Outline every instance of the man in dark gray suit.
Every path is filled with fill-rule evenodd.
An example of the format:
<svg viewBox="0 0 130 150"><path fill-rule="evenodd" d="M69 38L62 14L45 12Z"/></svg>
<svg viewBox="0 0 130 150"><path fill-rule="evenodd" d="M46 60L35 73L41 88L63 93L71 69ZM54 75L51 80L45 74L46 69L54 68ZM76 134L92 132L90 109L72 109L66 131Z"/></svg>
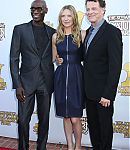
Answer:
<svg viewBox="0 0 130 150"><path fill-rule="evenodd" d="M105 5L106 5L104 0L86 0L85 3L87 17L92 26L86 31L86 36L84 46L85 44L84 59L84 73L85 87L85 91L87 99L86 102L88 122L90 137L92 145L94 150L111 150L112 148L113 128L112 124L113 110L114 102L122 66L122 35L120 30L114 26L106 22L104 18L105 9Z"/></svg>
<svg viewBox="0 0 130 150"><path fill-rule="evenodd" d="M37 101L38 126L37 150L46 150L46 145L48 136L49 120L49 115L51 100L51 95L53 91L53 83L54 67L52 61L52 55L51 38L55 30L47 25L43 22L45 14L46 14L48 9L44 0L34 0L31 5L31 13L33 20L28 23L21 24L14 27L12 38L10 53L10 67L13 85L13 88L16 89L16 96L18 100L18 125L19 143L18 150L29 150L29 125L34 108L35 100L36 95Z"/></svg>

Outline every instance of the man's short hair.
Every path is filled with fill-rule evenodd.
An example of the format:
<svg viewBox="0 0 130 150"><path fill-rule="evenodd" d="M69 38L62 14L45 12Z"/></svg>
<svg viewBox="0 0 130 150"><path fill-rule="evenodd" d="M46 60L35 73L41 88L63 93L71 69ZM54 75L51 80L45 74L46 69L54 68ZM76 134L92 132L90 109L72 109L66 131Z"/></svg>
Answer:
<svg viewBox="0 0 130 150"><path fill-rule="evenodd" d="M43 8L47 8L46 1L44 0L35 0L31 3L31 7L35 2L40 2L41 3Z"/></svg>
<svg viewBox="0 0 130 150"><path fill-rule="evenodd" d="M99 2L100 7L105 8L106 7L106 3L105 0L85 0L85 5L86 5L88 1L97 2Z"/></svg>

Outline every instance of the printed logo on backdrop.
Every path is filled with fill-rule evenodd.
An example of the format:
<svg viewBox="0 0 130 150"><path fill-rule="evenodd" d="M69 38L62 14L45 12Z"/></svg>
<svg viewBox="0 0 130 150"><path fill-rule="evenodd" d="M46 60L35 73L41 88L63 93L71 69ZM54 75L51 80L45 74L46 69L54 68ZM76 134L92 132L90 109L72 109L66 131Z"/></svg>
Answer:
<svg viewBox="0 0 130 150"><path fill-rule="evenodd" d="M82 22L85 15L86 14L81 11L79 11L77 12L78 16L78 20L81 27L82 23Z"/></svg>
<svg viewBox="0 0 130 150"><path fill-rule="evenodd" d="M130 122L117 121L116 120L114 124L113 122L113 129L114 133L124 134L123 135L123 137L126 138L130 138Z"/></svg>
<svg viewBox="0 0 130 150"><path fill-rule="evenodd" d="M0 111L0 119L1 125L5 125L10 126L12 122L13 123L17 123L18 117L16 113L17 112L10 112L4 111Z"/></svg>
<svg viewBox="0 0 130 150"><path fill-rule="evenodd" d="M127 15L109 15L108 18L109 23L113 24L115 26L121 30L123 36L129 36L130 34L129 27L130 29L130 22L129 24L130 19L130 15L126 14Z"/></svg>
<svg viewBox="0 0 130 150"><path fill-rule="evenodd" d="M130 63L126 63L125 65L124 63L123 69L126 73L126 77L125 81L121 82L121 86L118 86L118 93L121 93L121 96L130 96Z"/></svg>
<svg viewBox="0 0 130 150"><path fill-rule="evenodd" d="M5 80L1 77L1 73L2 67L5 65L1 64L0 65L0 90L4 90L6 86L6 82L3 81Z"/></svg>
<svg viewBox="0 0 130 150"><path fill-rule="evenodd" d="M0 23L0 41L2 41L5 37L5 24L4 23Z"/></svg>
<svg viewBox="0 0 130 150"><path fill-rule="evenodd" d="M82 133L86 135L88 134L88 128L87 117L82 117L81 119L82 129Z"/></svg>

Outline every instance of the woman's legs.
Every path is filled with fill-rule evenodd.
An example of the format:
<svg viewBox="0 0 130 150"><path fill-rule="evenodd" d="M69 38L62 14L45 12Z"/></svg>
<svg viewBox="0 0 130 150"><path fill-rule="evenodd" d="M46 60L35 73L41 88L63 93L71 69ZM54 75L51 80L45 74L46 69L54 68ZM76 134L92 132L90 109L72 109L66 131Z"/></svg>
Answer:
<svg viewBox="0 0 130 150"><path fill-rule="evenodd" d="M80 118L71 118L71 120L73 128L75 140L75 150L81 150L81 145L82 131L82 127Z"/></svg>
<svg viewBox="0 0 130 150"><path fill-rule="evenodd" d="M68 148L68 150L73 150L73 145L72 134L73 132L71 119L69 118L64 118L63 121L64 125L64 129L67 142Z"/></svg>
<svg viewBox="0 0 130 150"><path fill-rule="evenodd" d="M75 143L75 150L81 150L81 145L82 131L81 121L80 118L64 118L64 129L66 137L68 148L68 150L73 150L73 145L72 134L74 131Z"/></svg>

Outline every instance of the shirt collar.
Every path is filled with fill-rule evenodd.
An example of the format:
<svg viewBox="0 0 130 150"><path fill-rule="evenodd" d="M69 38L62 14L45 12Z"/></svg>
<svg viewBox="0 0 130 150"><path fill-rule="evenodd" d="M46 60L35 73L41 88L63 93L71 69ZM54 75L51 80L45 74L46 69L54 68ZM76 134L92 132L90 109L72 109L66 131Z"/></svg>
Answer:
<svg viewBox="0 0 130 150"><path fill-rule="evenodd" d="M104 22L106 20L104 18L96 24L96 26L92 27L95 29L93 30L98 30Z"/></svg>

